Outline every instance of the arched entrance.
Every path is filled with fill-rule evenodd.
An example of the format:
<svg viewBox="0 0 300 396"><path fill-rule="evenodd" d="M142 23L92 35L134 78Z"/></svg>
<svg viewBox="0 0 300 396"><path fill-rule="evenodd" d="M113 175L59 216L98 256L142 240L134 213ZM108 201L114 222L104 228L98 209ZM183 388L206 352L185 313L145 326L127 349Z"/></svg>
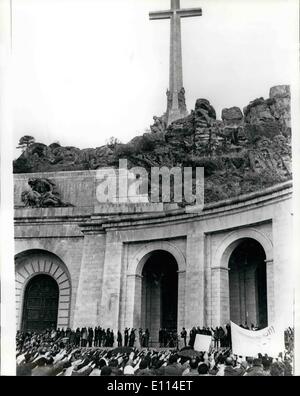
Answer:
<svg viewBox="0 0 300 396"><path fill-rule="evenodd" d="M177 330L178 295L178 266L176 260L169 252L159 250L152 253L145 263L142 272L142 290L141 297L142 301L141 320L141 327L144 329L149 328L152 344L158 343L159 328L163 328L169 331Z"/></svg>
<svg viewBox="0 0 300 396"><path fill-rule="evenodd" d="M174 311L177 306L177 315L175 320L166 319L170 324L167 325L173 327L176 321L175 328L177 327L177 331L183 327L185 322L185 292L186 270L186 262L185 257L180 249L174 244L168 241L161 240L149 242L140 247L129 259L126 277L126 295L124 301L125 309L121 311L121 319L119 327L122 328L128 327L137 329L141 327L146 328L146 323L145 306L146 308L145 293L148 285L150 287L148 280L150 281L149 276L154 268L159 269L166 265L172 272L163 272L167 275L165 279L170 279L170 283L163 289L166 290L172 286L172 279L177 281L177 286L173 287L173 291L177 293L176 302L173 303ZM159 327L165 323L165 315L161 314L166 308L167 304L165 299L158 299L164 303L158 305L161 309L157 320L155 326L150 334L152 345L157 347ZM154 318L154 313L150 318ZM150 319L146 319L148 324ZM149 310L147 316L149 318Z"/></svg>
<svg viewBox="0 0 300 396"><path fill-rule="evenodd" d="M267 294L266 255L264 250L260 243L251 238L245 238L240 240L238 244L231 253L228 264L229 270L229 289L230 311L230 319L237 324L246 324L250 328L252 324L261 328L267 327L268 323Z"/></svg>
<svg viewBox="0 0 300 396"><path fill-rule="evenodd" d="M66 266L58 256L51 252L45 250L35 249L25 251L21 252L15 256L15 288L16 294L17 324L17 329L29 328L33 325L29 322L38 322L36 318L39 314L40 321L40 325L34 324L35 329L41 329L50 324L45 322L55 322L57 327L61 328L70 326L71 294L71 278L68 270ZM46 312L42 313L43 305L48 306L49 310L49 316ZM56 293L53 289L57 289L57 301L56 298ZM48 297L46 290L50 291Z"/></svg>
<svg viewBox="0 0 300 396"><path fill-rule="evenodd" d="M23 310L22 331L40 331L52 328L56 328L57 324L59 293L59 288L57 282L49 275L42 274L34 276L28 283L26 287L23 306Z"/></svg>

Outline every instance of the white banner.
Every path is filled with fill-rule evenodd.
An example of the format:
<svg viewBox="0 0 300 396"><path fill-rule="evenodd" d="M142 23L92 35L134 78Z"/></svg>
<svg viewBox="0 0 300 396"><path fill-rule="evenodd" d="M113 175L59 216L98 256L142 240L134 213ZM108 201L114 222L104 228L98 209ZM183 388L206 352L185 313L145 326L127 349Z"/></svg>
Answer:
<svg viewBox="0 0 300 396"><path fill-rule="evenodd" d="M204 352L209 351L211 343L212 337L208 335L206 335L196 334L196 337L194 345L194 350L197 351L202 351Z"/></svg>
<svg viewBox="0 0 300 396"><path fill-rule="evenodd" d="M270 326L263 329L255 331L251 330L244 329L232 322L231 323L232 349L233 354L242 356L257 357L258 353L261 353L262 355L266 354L271 357L276 358L280 352L284 352L285 348L284 339L284 332L280 330L274 326Z"/></svg>

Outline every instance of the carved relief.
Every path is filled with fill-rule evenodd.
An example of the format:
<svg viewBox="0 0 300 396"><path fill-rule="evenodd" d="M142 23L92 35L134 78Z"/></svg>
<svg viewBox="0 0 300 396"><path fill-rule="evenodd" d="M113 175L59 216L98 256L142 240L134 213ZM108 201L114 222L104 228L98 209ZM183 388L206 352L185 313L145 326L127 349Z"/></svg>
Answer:
<svg viewBox="0 0 300 396"><path fill-rule="evenodd" d="M30 190L23 191L21 195L21 199L25 206L28 207L38 208L39 207L66 207L73 206L72 204L63 202L57 189L56 184L52 181L48 179L44 178L30 178L28 181L28 185L30 186Z"/></svg>

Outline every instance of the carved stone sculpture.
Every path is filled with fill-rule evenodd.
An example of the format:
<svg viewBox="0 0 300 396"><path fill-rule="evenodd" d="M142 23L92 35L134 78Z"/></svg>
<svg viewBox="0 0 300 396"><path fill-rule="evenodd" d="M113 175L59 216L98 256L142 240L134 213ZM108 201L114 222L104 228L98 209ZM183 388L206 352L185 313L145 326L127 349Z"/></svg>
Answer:
<svg viewBox="0 0 300 396"><path fill-rule="evenodd" d="M64 207L73 206L72 204L63 202L60 197L60 195L54 182L48 179L44 178L30 178L28 181L28 185L30 186L30 190L23 191L21 195L21 199L25 206L28 207L38 208L39 207Z"/></svg>
<svg viewBox="0 0 300 396"><path fill-rule="evenodd" d="M167 124L164 116L159 117L155 116L153 117L154 123L150 128L152 133L156 133L165 132L167 127Z"/></svg>

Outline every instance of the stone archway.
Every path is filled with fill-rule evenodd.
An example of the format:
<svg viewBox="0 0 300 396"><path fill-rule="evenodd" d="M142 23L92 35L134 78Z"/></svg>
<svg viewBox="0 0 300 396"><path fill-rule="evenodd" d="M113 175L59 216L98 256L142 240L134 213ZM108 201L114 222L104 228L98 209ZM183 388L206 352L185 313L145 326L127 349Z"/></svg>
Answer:
<svg viewBox="0 0 300 396"><path fill-rule="evenodd" d="M177 280L177 301L177 330L183 326L184 326L184 309L185 287L186 263L185 257L177 247L168 241L156 241L145 244L142 248L141 247L128 264L126 280L126 311L124 327L130 327L139 328L146 321L142 317L142 292L143 278L146 274L143 270L148 261L154 255L160 254L157 252L162 252L162 255L168 254L176 264Z"/></svg>
<svg viewBox="0 0 300 396"><path fill-rule="evenodd" d="M26 287L24 295L24 299L22 317L22 331L42 331L48 329L56 329L57 325L59 294L59 290L57 282L49 275L43 274L38 274L31 278Z"/></svg>
<svg viewBox="0 0 300 396"><path fill-rule="evenodd" d="M52 278L57 283L59 294L57 317L57 327L69 327L71 300L71 282L69 273L65 265L58 256L45 250L33 249L19 253L15 257L15 280L16 294L17 324L17 329L21 329L23 320L24 310L25 295L27 287L33 278L39 275L46 275Z"/></svg>
<svg viewBox="0 0 300 396"><path fill-rule="evenodd" d="M267 327L268 323L267 316L267 299L266 276L266 270L265 253L263 247L254 239L246 238L241 240L230 256L229 261L229 287L230 309L230 320L237 324L242 324L251 328L251 325L261 328Z"/></svg>
<svg viewBox="0 0 300 396"><path fill-rule="evenodd" d="M178 266L176 261L170 253L160 250L153 251L144 265L142 273L141 309L141 323L139 327L150 330L151 346L158 346L158 337L160 329L164 329L170 332L177 331L178 299Z"/></svg>
<svg viewBox="0 0 300 396"><path fill-rule="evenodd" d="M226 235L219 244L213 257L211 265L211 288L214 292L212 298L212 303L213 305L211 322L213 326L225 325L230 319L230 307L229 284L229 261L232 254L241 242L246 239L252 239L261 245L265 253L267 300L267 322L271 324L274 319L274 292L273 247L272 242L264 233L257 229L253 228L246 228L244 229L238 229Z"/></svg>

